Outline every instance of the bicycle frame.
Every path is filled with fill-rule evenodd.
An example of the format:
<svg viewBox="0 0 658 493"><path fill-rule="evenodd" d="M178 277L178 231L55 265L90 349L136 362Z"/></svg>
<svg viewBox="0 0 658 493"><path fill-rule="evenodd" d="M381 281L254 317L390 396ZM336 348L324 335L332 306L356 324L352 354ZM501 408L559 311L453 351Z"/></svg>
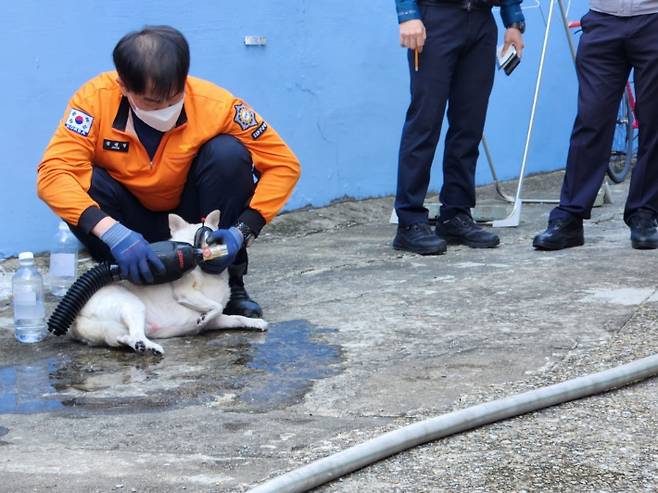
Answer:
<svg viewBox="0 0 658 493"><path fill-rule="evenodd" d="M636 101L633 90L629 79L626 83L626 91L628 96L629 104L633 118L633 129L638 131L639 127L639 121L636 114L635 110L636 106Z"/></svg>

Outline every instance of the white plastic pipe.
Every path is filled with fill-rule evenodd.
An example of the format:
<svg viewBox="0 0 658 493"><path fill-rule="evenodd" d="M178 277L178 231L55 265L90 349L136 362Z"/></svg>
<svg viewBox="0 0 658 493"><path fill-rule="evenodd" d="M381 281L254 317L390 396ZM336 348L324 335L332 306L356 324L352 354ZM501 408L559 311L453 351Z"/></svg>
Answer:
<svg viewBox="0 0 658 493"><path fill-rule="evenodd" d="M247 493L293 493L304 492L397 453L421 444L488 424L562 403L600 393L654 376L658 373L658 354L604 371L475 406L419 422L385 434L272 479L252 489Z"/></svg>

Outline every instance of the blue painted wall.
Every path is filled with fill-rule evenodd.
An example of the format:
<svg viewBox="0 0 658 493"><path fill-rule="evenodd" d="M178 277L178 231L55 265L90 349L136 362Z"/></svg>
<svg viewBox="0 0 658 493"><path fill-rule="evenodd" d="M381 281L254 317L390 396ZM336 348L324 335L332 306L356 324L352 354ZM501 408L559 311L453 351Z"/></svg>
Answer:
<svg viewBox="0 0 658 493"><path fill-rule="evenodd" d="M27 0L3 4L3 27L0 31L0 85L3 89L5 116L0 122L1 150L0 208L3 212L3 227L0 236L0 257L12 256L22 249L47 250L58 220L35 195L35 168L71 94L83 83L101 71L112 69L111 51L120 36L145 24L171 24L187 35L192 51L192 74L214 81L247 100L275 126L303 161L303 176L286 209L309 205L320 206L347 195L358 198L392 194L395 188L398 141L408 98L408 79L404 50L400 49L393 0L253 0L242 3L214 0L165 2L153 0L75 1L69 0L47 1ZM498 73L486 128L501 179L516 176L522 153L548 4L544 1L524 4L529 27L523 63L510 79ZM555 23L529 164L530 173L563 167L575 106L576 85L562 27ZM244 35L266 35L267 47L244 47ZM485 162L481 161L477 178L479 184L492 181ZM574 18L586 12L586 2L579 0L570 7ZM441 184L440 161L436 163L431 188L437 191Z"/></svg>

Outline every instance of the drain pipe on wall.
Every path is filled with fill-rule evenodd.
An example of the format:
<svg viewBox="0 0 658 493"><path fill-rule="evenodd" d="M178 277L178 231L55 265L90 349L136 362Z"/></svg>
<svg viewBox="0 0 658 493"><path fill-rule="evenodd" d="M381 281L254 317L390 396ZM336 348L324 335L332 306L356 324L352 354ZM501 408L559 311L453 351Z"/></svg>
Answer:
<svg viewBox="0 0 658 493"><path fill-rule="evenodd" d="M272 479L248 491L247 493L295 493L304 492L397 453L421 444L502 420L570 401L604 392L658 375L658 354L613 368L560 383L463 409L415 423L385 434Z"/></svg>

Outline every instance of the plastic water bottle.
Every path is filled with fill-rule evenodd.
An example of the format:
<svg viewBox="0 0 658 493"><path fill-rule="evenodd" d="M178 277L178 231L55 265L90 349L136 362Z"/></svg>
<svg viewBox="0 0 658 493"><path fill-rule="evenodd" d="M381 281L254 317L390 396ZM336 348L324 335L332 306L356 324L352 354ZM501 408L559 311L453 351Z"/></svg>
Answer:
<svg viewBox="0 0 658 493"><path fill-rule="evenodd" d="M54 245L50 252L49 280L51 293L59 297L63 297L76 278L78 258L78 241L65 222L60 221L55 239Z"/></svg>
<svg viewBox="0 0 658 493"><path fill-rule="evenodd" d="M46 336L46 330L43 279L34 262L33 252L23 252L18 255L20 265L12 279L13 308L14 316L15 337L20 343L32 343L40 341Z"/></svg>

